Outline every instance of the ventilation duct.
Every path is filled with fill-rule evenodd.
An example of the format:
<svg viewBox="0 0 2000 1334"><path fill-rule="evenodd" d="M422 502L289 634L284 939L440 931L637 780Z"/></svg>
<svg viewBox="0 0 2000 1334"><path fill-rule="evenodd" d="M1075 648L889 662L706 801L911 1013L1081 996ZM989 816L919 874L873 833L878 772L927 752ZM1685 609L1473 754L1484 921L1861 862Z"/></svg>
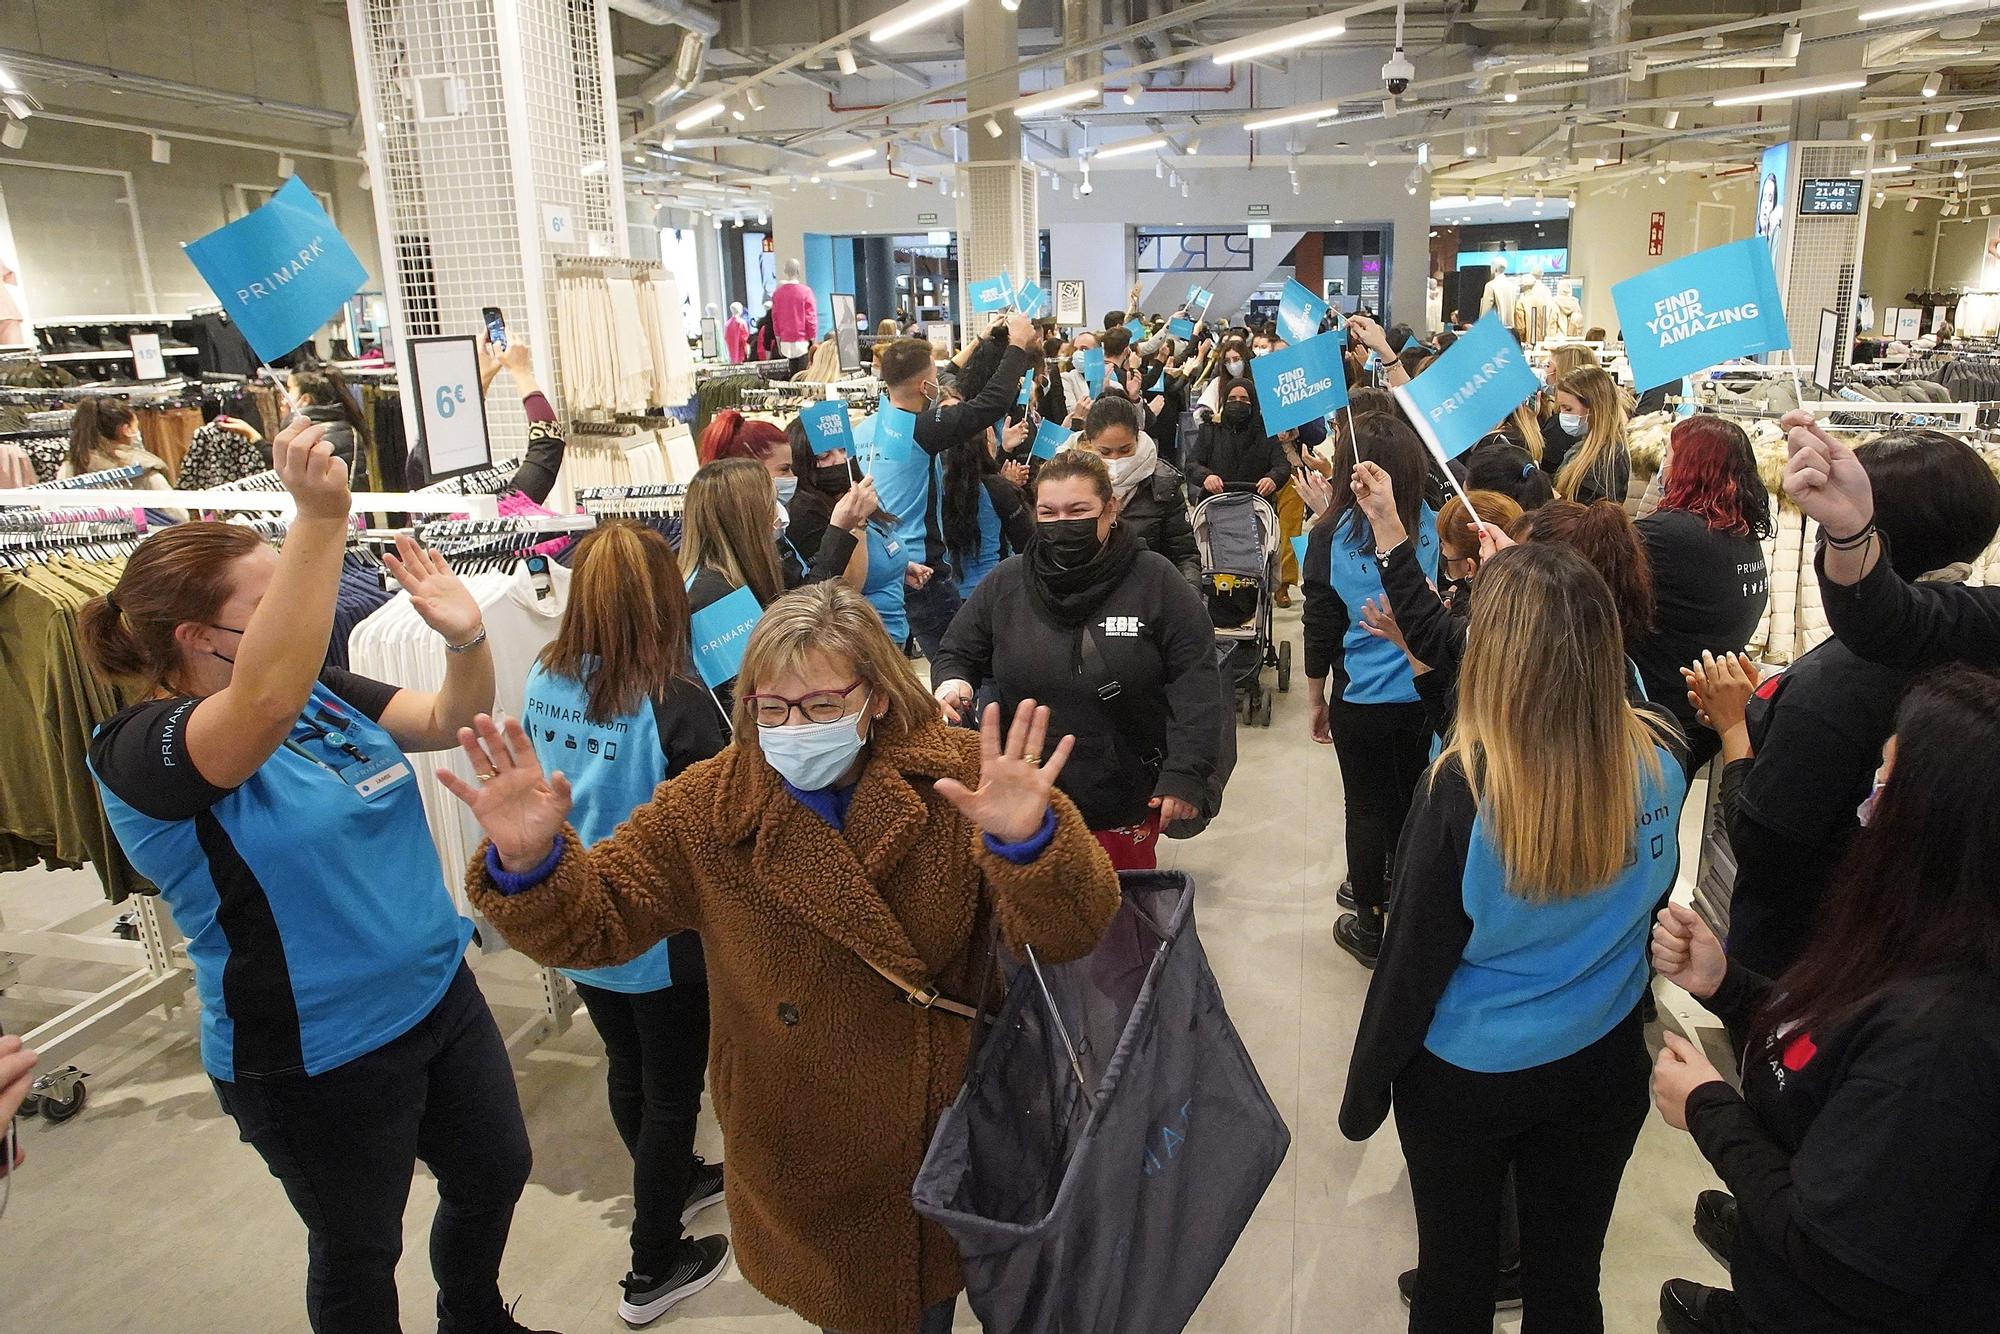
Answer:
<svg viewBox="0 0 2000 1334"><path fill-rule="evenodd" d="M680 27L683 31L670 62L640 86L637 93L656 109L669 104L691 90L702 78L709 41L720 31L720 20L716 15L685 0L608 0L610 8L637 20L655 25Z"/></svg>

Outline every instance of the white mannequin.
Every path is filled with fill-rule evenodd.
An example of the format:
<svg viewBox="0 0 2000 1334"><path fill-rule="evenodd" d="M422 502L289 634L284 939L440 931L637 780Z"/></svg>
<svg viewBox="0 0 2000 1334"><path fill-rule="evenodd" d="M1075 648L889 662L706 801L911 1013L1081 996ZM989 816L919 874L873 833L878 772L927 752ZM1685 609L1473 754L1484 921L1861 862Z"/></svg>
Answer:
<svg viewBox="0 0 2000 1334"><path fill-rule="evenodd" d="M1551 332L1572 338L1581 338L1584 329L1583 316L1574 280L1566 280L1557 284L1553 302L1555 322Z"/></svg>
<svg viewBox="0 0 2000 1334"><path fill-rule="evenodd" d="M1436 275L1432 275L1427 278L1426 297L1426 327L1434 331L1444 329L1443 312L1443 286L1440 278Z"/></svg>
<svg viewBox="0 0 2000 1334"><path fill-rule="evenodd" d="M1514 326L1522 343L1542 342L1552 332L1553 310L1550 294L1539 276L1531 273L1521 278L1516 303Z"/></svg>
<svg viewBox="0 0 2000 1334"><path fill-rule="evenodd" d="M1489 282L1485 286L1481 299L1480 312L1482 316L1489 311L1497 311L1503 323L1511 329L1514 325L1514 311L1517 288L1515 282L1508 276L1505 259L1496 259L1491 266Z"/></svg>

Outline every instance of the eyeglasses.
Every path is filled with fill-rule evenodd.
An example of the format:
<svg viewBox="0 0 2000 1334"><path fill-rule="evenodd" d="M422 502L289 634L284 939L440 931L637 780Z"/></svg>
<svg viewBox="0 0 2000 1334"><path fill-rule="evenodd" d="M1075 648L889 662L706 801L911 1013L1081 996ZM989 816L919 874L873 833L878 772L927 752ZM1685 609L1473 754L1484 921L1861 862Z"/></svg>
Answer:
<svg viewBox="0 0 2000 1334"><path fill-rule="evenodd" d="M836 723L849 716L847 701L852 692L865 686L865 681L858 679L844 689L821 691L796 699L773 694L753 694L745 697L751 708L755 722L761 728L774 728L787 725L795 708L808 722L822 725Z"/></svg>

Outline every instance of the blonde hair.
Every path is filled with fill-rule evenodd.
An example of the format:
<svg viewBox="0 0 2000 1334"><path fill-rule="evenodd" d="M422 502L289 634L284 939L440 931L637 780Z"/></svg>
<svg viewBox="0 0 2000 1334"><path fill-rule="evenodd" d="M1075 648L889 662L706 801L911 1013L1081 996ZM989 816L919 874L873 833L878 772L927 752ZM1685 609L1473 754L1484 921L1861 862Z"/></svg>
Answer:
<svg viewBox="0 0 2000 1334"><path fill-rule="evenodd" d="M1582 481L1626 450L1626 424L1624 407L1616 381L1600 367L1587 366L1562 377L1555 385L1556 391L1569 393L1584 405L1589 418L1588 433L1572 448L1555 477L1556 488L1565 497L1574 498Z"/></svg>
<svg viewBox="0 0 2000 1334"><path fill-rule="evenodd" d="M799 381L811 383L833 383L843 378L836 335L830 334L815 346L808 364L793 378Z"/></svg>
<svg viewBox="0 0 2000 1334"><path fill-rule="evenodd" d="M703 466L688 485L685 507L681 563L690 572L706 567L719 570L737 587L749 586L761 605L768 607L784 592L774 533L777 515L775 493L770 474L761 462L747 458L720 459Z"/></svg>
<svg viewBox="0 0 2000 1334"><path fill-rule="evenodd" d="M873 723L871 735L884 738L903 737L938 717L937 702L890 638L878 614L864 597L836 579L807 585L769 604L748 640L736 687L732 724L737 745L755 745L758 730L749 696L776 677L801 666L814 654L851 663L856 676L869 685L871 697L887 700L888 710Z"/></svg>
<svg viewBox="0 0 2000 1334"><path fill-rule="evenodd" d="M1516 407L1504 429L1530 456L1539 465L1543 455L1545 443L1538 415L1532 397Z"/></svg>
<svg viewBox="0 0 2000 1334"><path fill-rule="evenodd" d="M1551 352L1547 381L1552 387L1569 375L1583 368L1601 368L1601 362L1595 351L1581 344L1566 344L1556 348Z"/></svg>
<svg viewBox="0 0 2000 1334"><path fill-rule="evenodd" d="M1505 869L1508 891L1531 902L1573 898L1608 885L1625 867L1639 817L1642 781L1659 782L1662 771L1656 747L1672 729L1657 718L1634 709L1627 697L1627 668L1619 616L1604 578L1576 551L1554 544L1529 544L1500 551L1481 569L1460 677L1456 721L1429 781L1451 760L1460 764Z"/></svg>

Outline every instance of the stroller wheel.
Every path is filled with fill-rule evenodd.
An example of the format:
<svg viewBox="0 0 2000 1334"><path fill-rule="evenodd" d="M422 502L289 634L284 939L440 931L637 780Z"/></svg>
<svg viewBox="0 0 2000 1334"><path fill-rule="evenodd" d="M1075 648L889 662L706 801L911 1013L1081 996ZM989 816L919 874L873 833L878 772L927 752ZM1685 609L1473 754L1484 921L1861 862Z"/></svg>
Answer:
<svg viewBox="0 0 2000 1334"><path fill-rule="evenodd" d="M1278 688L1281 692L1288 692L1292 673L1293 645L1289 639L1280 644L1277 676Z"/></svg>
<svg viewBox="0 0 2000 1334"><path fill-rule="evenodd" d="M1274 695L1269 692L1264 692L1258 712L1258 724L1266 728L1271 727L1274 701Z"/></svg>

